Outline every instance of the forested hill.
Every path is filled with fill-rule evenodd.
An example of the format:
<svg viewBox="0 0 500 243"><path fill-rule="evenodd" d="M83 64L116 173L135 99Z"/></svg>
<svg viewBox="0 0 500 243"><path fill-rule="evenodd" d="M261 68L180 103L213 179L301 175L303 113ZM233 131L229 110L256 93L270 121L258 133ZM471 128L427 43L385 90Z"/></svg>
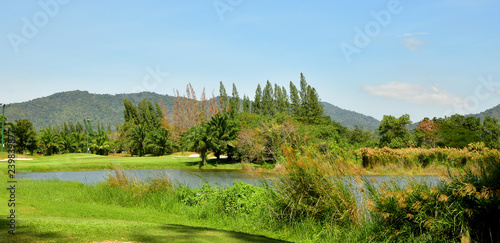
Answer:
<svg viewBox="0 0 500 243"><path fill-rule="evenodd" d="M123 112L124 110L123 99L127 98L136 105L140 100L145 99L152 102L162 100L167 107L173 106L174 97L148 92L144 92L132 94L118 94L114 95L104 94L93 94L86 91L78 91L61 92L45 97L39 98L25 102L12 104L4 111L9 123L19 119L27 119L32 122L38 130L48 125L53 125L71 121L76 122L78 121L83 124L83 119L88 117L94 122L103 122L106 126L109 122L113 128L115 123L123 123Z"/></svg>
<svg viewBox="0 0 500 243"><path fill-rule="evenodd" d="M487 116L488 116L499 119L500 121L500 105L498 105L494 107L484 111L477 114L471 114L471 116L478 117L482 119L483 119Z"/></svg>
<svg viewBox="0 0 500 243"><path fill-rule="evenodd" d="M93 94L86 91L78 91L61 92L45 97L39 98L25 102L12 104L5 110L8 121L11 122L21 119L27 119L31 121L38 130L48 125L53 125L71 121L82 123L83 119L88 117L94 122L103 122L106 126L109 122L113 128L115 123L123 124L123 99L127 98L136 105L142 99L152 102L162 100L170 112L174 102L174 96L164 95L149 92L145 92L130 94L118 94L114 95L104 94ZM355 112L342 109L326 102L322 102L325 112L334 120L347 127L352 128L356 125L373 130L379 125L379 121L371 117L360 114Z"/></svg>
<svg viewBox="0 0 500 243"><path fill-rule="evenodd" d="M330 116L334 120L353 130L356 125L365 129L372 130L376 130L380 123L380 121L370 116L368 116L352 111L343 109L329 103L325 102L320 102L323 104L326 114Z"/></svg>

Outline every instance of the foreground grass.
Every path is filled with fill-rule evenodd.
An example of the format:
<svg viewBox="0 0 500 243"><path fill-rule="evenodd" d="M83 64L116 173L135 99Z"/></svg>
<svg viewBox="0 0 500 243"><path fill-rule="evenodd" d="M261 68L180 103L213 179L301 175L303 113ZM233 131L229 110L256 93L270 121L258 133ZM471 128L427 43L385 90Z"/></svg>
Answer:
<svg viewBox="0 0 500 243"><path fill-rule="evenodd" d="M96 187L88 186L75 182L19 180L17 185L19 189L16 193L16 235L12 236L7 233L8 229L6 217L2 216L0 220L0 242L99 242L103 241L168 242L280 242L267 237L238 232L234 230L224 230L216 229L217 225L190 219L181 213L161 211L146 206L142 207L128 207L104 203L98 200L92 199L97 191ZM0 211L3 216L12 208L7 208L7 203L0 203ZM2 169L1 184L6 185L7 178ZM8 194L4 192L0 195L2 201L7 202ZM219 225L218 228L225 228Z"/></svg>

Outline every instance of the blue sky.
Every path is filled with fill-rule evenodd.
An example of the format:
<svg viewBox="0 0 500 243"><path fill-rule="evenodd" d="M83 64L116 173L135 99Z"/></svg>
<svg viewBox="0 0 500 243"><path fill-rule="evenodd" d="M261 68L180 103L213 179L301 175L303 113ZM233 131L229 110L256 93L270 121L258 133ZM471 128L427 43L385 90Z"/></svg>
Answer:
<svg viewBox="0 0 500 243"><path fill-rule="evenodd" d="M257 84L263 84L267 81L288 87L290 80L298 85L301 71L305 76L309 84L316 88L322 101L381 119L385 115L399 116L408 112L414 122L426 117L441 117L455 113L466 114L479 112L500 104L500 2L492 0L462 1L413 1L409 0L365 1L274 1L246 0L138 1L90 1L64 0L14 1L1 0L0 13L0 86L1 91L0 104L21 102L63 91L86 90L92 93L129 93L144 91L173 95L176 88L182 93L190 82L200 96L203 88L217 96L221 80L229 92L233 82L237 86L240 96L247 95L253 98Z"/></svg>

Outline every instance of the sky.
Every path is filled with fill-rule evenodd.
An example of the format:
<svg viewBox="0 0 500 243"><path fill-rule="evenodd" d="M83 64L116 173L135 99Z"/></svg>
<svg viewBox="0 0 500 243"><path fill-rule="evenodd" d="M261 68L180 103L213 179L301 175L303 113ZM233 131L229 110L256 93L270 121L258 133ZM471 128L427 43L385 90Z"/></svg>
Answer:
<svg viewBox="0 0 500 243"><path fill-rule="evenodd" d="M451 115L477 113L500 104L500 0L462 0L413 1L409 0L359 1L322 1L200 0L102 1L54 0L22 1L0 0L0 81L0 102L5 104L23 102L65 91L83 90L99 94L117 94L147 91L174 96L176 89L183 95L187 84L191 84L200 97L204 87L208 96L219 94L219 81L230 94L234 82L240 96L246 95L253 99L257 84L265 85L266 80L288 88L291 80L298 87L301 73L306 77L308 83L317 90L321 100L345 109L355 111L381 120L384 115L400 116L408 113L414 123L426 117L442 117Z"/></svg>

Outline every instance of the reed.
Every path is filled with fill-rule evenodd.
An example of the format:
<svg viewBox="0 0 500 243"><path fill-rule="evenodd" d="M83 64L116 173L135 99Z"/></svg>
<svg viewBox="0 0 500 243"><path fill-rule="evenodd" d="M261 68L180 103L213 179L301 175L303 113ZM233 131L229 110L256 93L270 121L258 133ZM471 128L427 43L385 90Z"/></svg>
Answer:
<svg viewBox="0 0 500 243"><path fill-rule="evenodd" d="M441 178L444 180L436 187L432 187L424 182L408 181L405 188L399 187L395 181L376 188L372 182L365 181L369 196L365 203L371 214L375 226L374 235L379 239L387 239L400 240L412 236L429 236L435 239L454 241L461 241L500 242L500 159L495 152L487 151L475 160L476 166L467 168L458 175L451 175Z"/></svg>
<svg viewBox="0 0 500 243"><path fill-rule="evenodd" d="M481 143L471 143L468 147L460 149L454 148L433 148L429 149L419 148L412 148L392 149L387 147L381 148L360 148L363 167L370 169L377 167L393 164L399 167L407 169L418 168L425 168L431 165L441 165L453 168L462 168L469 165L475 165L485 157L494 156L500 157L500 153L498 150L485 147L484 143L480 142Z"/></svg>
<svg viewBox="0 0 500 243"><path fill-rule="evenodd" d="M345 164L334 160L330 156L312 151L304 155L299 156L294 149L283 147L283 151L286 162L284 165L284 172L277 183L276 188L278 197L276 201L274 211L278 220L284 222L292 223L311 219L314 221L324 223L327 228L332 228L336 225L346 226L358 224L360 220L359 215L359 211L354 194L352 185L343 180Z"/></svg>

